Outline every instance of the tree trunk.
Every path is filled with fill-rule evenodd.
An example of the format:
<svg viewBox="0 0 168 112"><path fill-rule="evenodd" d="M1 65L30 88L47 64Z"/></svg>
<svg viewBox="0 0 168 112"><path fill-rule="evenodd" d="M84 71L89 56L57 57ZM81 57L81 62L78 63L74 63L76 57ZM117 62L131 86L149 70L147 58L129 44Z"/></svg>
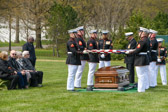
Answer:
<svg viewBox="0 0 168 112"><path fill-rule="evenodd" d="M42 48L41 35L41 20L37 17L39 19L36 19L36 31L35 29L36 33L36 48Z"/></svg>
<svg viewBox="0 0 168 112"><path fill-rule="evenodd" d="M56 39L56 45L57 57L60 57L59 53L58 44L58 39Z"/></svg>
<svg viewBox="0 0 168 112"><path fill-rule="evenodd" d="M16 32L15 43L19 43L19 17L17 15L16 20Z"/></svg>
<svg viewBox="0 0 168 112"><path fill-rule="evenodd" d="M29 34L29 30L27 26L26 27L26 40L28 41Z"/></svg>
<svg viewBox="0 0 168 112"><path fill-rule="evenodd" d="M55 46L53 44L53 56L55 56Z"/></svg>
<svg viewBox="0 0 168 112"><path fill-rule="evenodd" d="M12 19L11 21L11 15L9 15L9 51L11 51L11 23Z"/></svg>

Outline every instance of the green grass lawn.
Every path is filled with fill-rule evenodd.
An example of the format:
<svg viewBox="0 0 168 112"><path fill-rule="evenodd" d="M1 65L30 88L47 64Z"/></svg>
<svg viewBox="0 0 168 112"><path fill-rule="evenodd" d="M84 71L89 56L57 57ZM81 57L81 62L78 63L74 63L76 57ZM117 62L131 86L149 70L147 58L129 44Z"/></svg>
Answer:
<svg viewBox="0 0 168 112"><path fill-rule="evenodd" d="M43 83L44 87L40 88L30 88L26 90L15 90L7 91L9 90L0 91L0 112L68 112L124 112L168 112L168 86L162 86L159 75L158 80L159 85L155 88L149 89L145 93L141 93L135 92L137 93L111 92L70 92L66 91L67 71L67 65L65 65L65 62L45 61L37 61L37 69L44 71L44 78ZM83 74L82 83L82 87L86 87L87 76L88 70L88 64L86 64L85 70ZM123 61L112 61L112 65L124 65Z"/></svg>
<svg viewBox="0 0 168 112"><path fill-rule="evenodd" d="M22 46L27 42L23 41L21 41L18 43L13 42L12 41L11 46ZM8 47L9 45L9 43L7 42L1 42L0 40L0 47ZM46 40L42 40L42 45L47 45L51 43L51 41ZM36 45L36 42L34 42L34 45Z"/></svg>

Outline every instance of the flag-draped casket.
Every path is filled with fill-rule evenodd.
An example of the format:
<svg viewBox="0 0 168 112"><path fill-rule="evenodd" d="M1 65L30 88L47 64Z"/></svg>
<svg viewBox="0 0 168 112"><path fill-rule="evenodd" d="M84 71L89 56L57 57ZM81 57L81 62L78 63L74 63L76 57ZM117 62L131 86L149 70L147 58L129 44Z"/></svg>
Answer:
<svg viewBox="0 0 168 112"><path fill-rule="evenodd" d="M95 83L94 87L97 88L114 88L123 87L129 85L129 80L128 76L129 72L125 67L121 66L112 66L108 67L104 67L97 70L99 71L96 71L94 75L95 75Z"/></svg>

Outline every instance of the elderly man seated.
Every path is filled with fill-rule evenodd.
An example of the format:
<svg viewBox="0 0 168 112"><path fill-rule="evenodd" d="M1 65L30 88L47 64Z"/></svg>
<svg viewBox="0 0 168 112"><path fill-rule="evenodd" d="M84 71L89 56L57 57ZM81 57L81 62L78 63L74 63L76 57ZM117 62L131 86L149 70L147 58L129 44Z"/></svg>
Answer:
<svg viewBox="0 0 168 112"><path fill-rule="evenodd" d="M38 87L42 87L42 86L43 72L41 71L36 71L34 67L29 59L30 56L29 51L23 51L22 55L23 57L22 62L23 66L25 69L26 70L27 70L32 74L30 75L34 74L35 74L35 75L37 78Z"/></svg>
<svg viewBox="0 0 168 112"><path fill-rule="evenodd" d="M28 88L27 78L25 74L25 71L22 69L20 67L16 61L16 51L14 50L13 49L10 53L10 55L8 61L9 66L17 73L18 76L19 74L19 89L21 89Z"/></svg>
<svg viewBox="0 0 168 112"><path fill-rule="evenodd" d="M10 85L9 83L8 88L9 90L16 89L17 83L18 85L19 77L20 76L18 76L16 71L15 71L11 68L8 66L8 62L7 61L8 57L8 53L4 52L1 52L0 55L0 79L7 80L11 81L10 82Z"/></svg>
<svg viewBox="0 0 168 112"><path fill-rule="evenodd" d="M16 61L17 61L19 66L20 66L21 69L24 69L25 72L27 77L27 81L29 84L30 80L32 80L32 82L36 82L36 77L34 77L36 76L32 77L32 79L30 79L31 77L31 75L29 71L25 70L27 68L24 68L23 63L22 52L20 51L16 51L17 57Z"/></svg>

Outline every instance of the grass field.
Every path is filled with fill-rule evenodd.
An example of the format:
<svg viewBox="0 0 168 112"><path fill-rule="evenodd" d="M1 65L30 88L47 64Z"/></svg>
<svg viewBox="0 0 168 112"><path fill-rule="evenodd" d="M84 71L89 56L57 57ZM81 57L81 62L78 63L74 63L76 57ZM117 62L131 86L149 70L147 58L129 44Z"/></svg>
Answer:
<svg viewBox="0 0 168 112"><path fill-rule="evenodd" d="M158 77L158 81L159 85L155 88L150 89L143 93L127 93L119 92L121 93L111 92L70 92L66 91L67 71L67 65L65 65L65 60L61 62L61 61L49 61L38 60L37 65L37 69L44 71L44 78L43 83L44 87L40 88L30 88L26 90L15 90L7 91L9 90L0 91L0 112L168 112L168 86L161 86L160 76ZM83 74L82 85L83 87L87 87L86 86L88 67L87 63L85 70ZM113 61L112 64L115 65L124 65L122 61Z"/></svg>
<svg viewBox="0 0 168 112"><path fill-rule="evenodd" d="M11 42L11 46L21 46L25 44L25 41L20 41L20 43ZM9 43L7 42L1 42L0 40L0 47L8 47L9 45ZM42 45L47 45L51 43L51 42L46 40L42 40ZM34 45L36 45L36 42L34 42Z"/></svg>

